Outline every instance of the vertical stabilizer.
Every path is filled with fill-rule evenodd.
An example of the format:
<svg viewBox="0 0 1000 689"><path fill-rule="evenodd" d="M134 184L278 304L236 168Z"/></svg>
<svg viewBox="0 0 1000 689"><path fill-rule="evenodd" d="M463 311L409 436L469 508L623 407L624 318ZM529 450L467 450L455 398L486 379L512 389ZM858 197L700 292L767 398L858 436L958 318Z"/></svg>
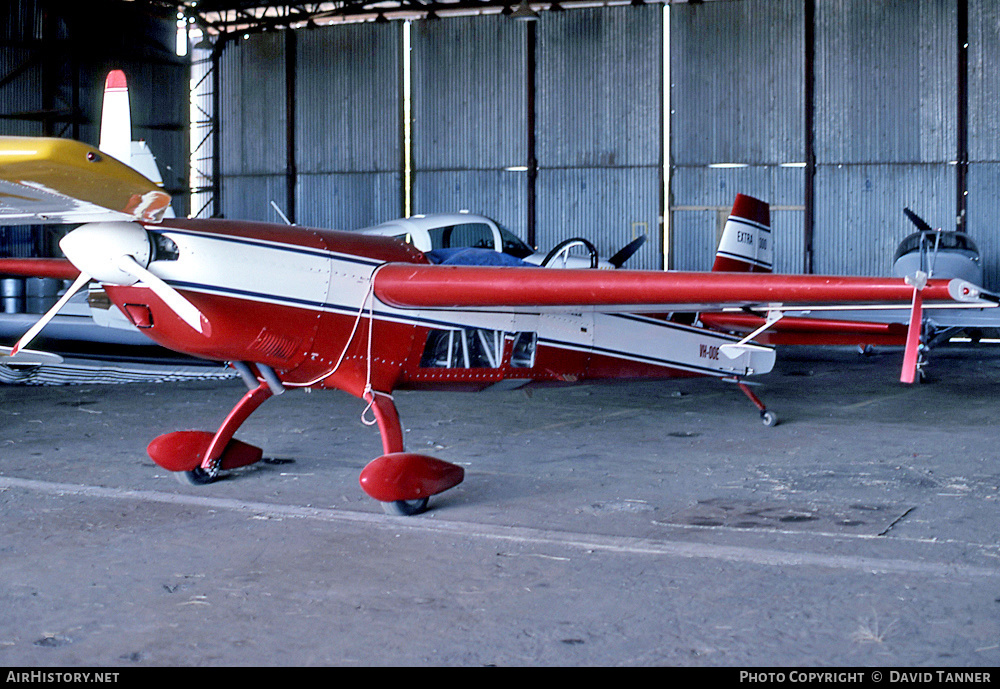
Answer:
<svg viewBox="0 0 1000 689"><path fill-rule="evenodd" d="M99 150L115 158L126 165L130 165L131 153L131 131L130 108L128 90L124 72L120 70L112 70L106 77L102 114Z"/></svg>
<svg viewBox="0 0 1000 689"><path fill-rule="evenodd" d="M731 214L727 221L721 238L712 270L727 272L773 272L773 257L768 205L764 202L749 196L738 193Z"/></svg>
<svg viewBox="0 0 1000 689"><path fill-rule="evenodd" d="M154 156L145 141L132 141L130 102L126 77L122 70L112 70L106 77L102 114L99 149L135 170L160 187L164 186L163 181ZM163 217L175 217L172 207L168 206Z"/></svg>

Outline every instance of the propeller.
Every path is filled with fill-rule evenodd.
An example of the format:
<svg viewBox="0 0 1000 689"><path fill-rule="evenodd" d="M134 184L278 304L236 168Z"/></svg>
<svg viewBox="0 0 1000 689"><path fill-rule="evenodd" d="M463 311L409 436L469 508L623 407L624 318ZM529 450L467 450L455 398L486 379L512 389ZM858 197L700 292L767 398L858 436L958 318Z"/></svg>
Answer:
<svg viewBox="0 0 1000 689"><path fill-rule="evenodd" d="M208 322L197 308L176 290L147 269L151 259L152 251L148 234L140 224L128 222L102 222L86 224L67 234L59 243L61 249L74 265L100 282L106 284L126 286L137 284L148 288L155 294L188 325L200 334L204 332L203 321Z"/></svg>
<svg viewBox="0 0 1000 689"><path fill-rule="evenodd" d="M81 271L72 285L50 310L34 324L9 351L0 347L0 353L12 358L17 356L17 363L52 363L62 360L58 356L24 349L80 289L93 279L105 284L128 286L138 284L149 289L195 331L202 333L208 321L194 305L166 282L147 269L152 253L150 240L144 228L136 222L98 222L83 225L67 234L58 244L69 261Z"/></svg>
<svg viewBox="0 0 1000 689"><path fill-rule="evenodd" d="M621 267L645 242L647 238L645 233L633 240L608 259L608 262L617 269Z"/></svg>

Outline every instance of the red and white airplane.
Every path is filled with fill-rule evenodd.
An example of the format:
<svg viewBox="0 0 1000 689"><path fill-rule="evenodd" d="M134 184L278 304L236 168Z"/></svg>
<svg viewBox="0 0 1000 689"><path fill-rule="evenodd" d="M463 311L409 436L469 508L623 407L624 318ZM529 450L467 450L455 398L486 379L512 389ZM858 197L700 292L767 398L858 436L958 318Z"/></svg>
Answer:
<svg viewBox="0 0 1000 689"><path fill-rule="evenodd" d="M491 386L562 385L613 379L706 376L735 380L761 410L766 425L775 420L743 382L746 377L771 371L775 350L753 342L756 333L740 338L670 320L670 312L707 312L732 307L760 310L772 324L784 310L819 305L904 304L913 310L906 361L912 375L923 302L980 302L985 295L969 282L719 272L554 270L537 267L434 265L416 248L391 238L283 225L234 221L162 218L170 199L157 185L97 149L66 139L0 137L0 225L57 221L84 222L59 242L66 259L0 259L0 274L46 276L75 281L61 302L92 281L100 283L110 300L151 339L171 349L232 365L249 387L216 431L181 430L152 439L147 451L159 465L194 483L208 483L223 471L259 461L263 451L233 438L238 428L263 401L290 388L340 389L365 401L365 417L380 430L384 453L361 471L360 486L393 514L422 512L429 498L463 481L462 467L407 450L392 394L399 389L483 389ZM754 256L767 230L759 215L762 202L740 196L730 221L738 227L736 255ZM0 350L0 361L44 361L46 355L25 348L61 305L56 304L13 348Z"/></svg>

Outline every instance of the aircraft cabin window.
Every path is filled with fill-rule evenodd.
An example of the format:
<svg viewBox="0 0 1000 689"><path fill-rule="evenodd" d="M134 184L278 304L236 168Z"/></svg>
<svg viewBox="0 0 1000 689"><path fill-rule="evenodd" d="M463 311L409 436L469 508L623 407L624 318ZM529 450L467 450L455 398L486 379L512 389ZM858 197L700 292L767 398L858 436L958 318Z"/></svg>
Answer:
<svg viewBox="0 0 1000 689"><path fill-rule="evenodd" d="M482 223L465 223L452 226L430 229L429 234L431 242L431 249L464 248L478 248L495 249L493 233L489 225Z"/></svg>
<svg viewBox="0 0 1000 689"><path fill-rule="evenodd" d="M499 229L501 235L502 245L502 252L516 257L517 258L523 259L534 253L530 247L510 231L501 226Z"/></svg>

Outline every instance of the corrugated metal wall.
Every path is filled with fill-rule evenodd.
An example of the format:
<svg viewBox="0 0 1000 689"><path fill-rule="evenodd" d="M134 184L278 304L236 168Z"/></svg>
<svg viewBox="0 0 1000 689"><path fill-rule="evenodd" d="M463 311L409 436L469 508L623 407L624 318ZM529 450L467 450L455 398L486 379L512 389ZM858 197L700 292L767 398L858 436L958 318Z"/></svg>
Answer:
<svg viewBox="0 0 1000 689"><path fill-rule="evenodd" d="M523 238L527 231L528 176L524 168L528 165L526 25L498 15L492 16L452 18L445 21L420 21L412 23L413 213L453 212L465 210L490 216Z"/></svg>
<svg viewBox="0 0 1000 689"><path fill-rule="evenodd" d="M536 226L539 247L548 249L563 239L580 235L591 240L603 256L609 256L640 234L646 234L649 240L627 264L629 268L662 268L660 217L662 196L663 10L658 4L639 7L618 7L543 13L537 25L536 118L538 174Z"/></svg>
<svg viewBox="0 0 1000 689"><path fill-rule="evenodd" d="M712 266L720 232L737 193L751 194L771 204L776 271L801 273L803 266L804 169L795 165L804 162L804 16L802 0L749 0L670 6L671 141L670 266L679 270L708 270Z"/></svg>
<svg viewBox="0 0 1000 689"><path fill-rule="evenodd" d="M1000 4L992 0L969 0L969 52L968 61L969 117L968 230L981 250L986 285L995 289L1000 288L1000 233L997 229L1000 214L1000 97Z"/></svg>
<svg viewBox="0 0 1000 689"><path fill-rule="evenodd" d="M297 67L295 81L295 136L298 183L296 194L297 220L300 224L343 229L354 229L402 215L402 153L400 93L401 89L401 21L383 24L356 24L297 32Z"/></svg>
<svg viewBox="0 0 1000 689"><path fill-rule="evenodd" d="M606 256L642 231L653 237L630 267L660 267L663 154L663 6L649 5L546 12L535 25L534 101L528 94L527 26L498 15L413 23L413 212L467 209L488 213L525 237L528 217L529 112L535 121L537 243L544 248L574 234L591 238ZM956 195L957 101L957 0L816 0L815 5L814 121L815 179L814 271L839 273L886 274L894 245L912 229L900 211L909 205L934 225L952 227ZM221 58L222 213L230 217L279 220L268 204L289 199L285 59L295 62L295 213L299 223L349 228L384 220L402 213L401 23L332 26L297 32L292 44L282 33L257 34L226 46ZM771 203L778 270L796 272L804 268L805 30L805 0L723 0L670 5L670 266L705 270L711 263L721 219L738 191L759 196ZM1000 7L992 0L969 0L968 228L983 250L988 283L1000 284L1000 242L991 229L1000 207L1000 142L997 112ZM154 61L125 65L134 98L134 123L158 156L168 187L183 186L186 178L184 89L188 81ZM38 37L42 3L38 0L11 6L0 53L0 74L20 70L0 91L5 114L42 110L43 73L21 41ZM81 54L79 98L91 121L76 124L83 138L94 138L104 64L89 64ZM42 134L41 120L0 119L0 132Z"/></svg>
<svg viewBox="0 0 1000 689"><path fill-rule="evenodd" d="M272 200L289 216L288 199L288 126L286 60L294 60L294 216L298 224L351 230L402 215L400 92L401 22L389 24L355 24L296 31L293 43L287 32L255 34L226 46L221 59L222 208L225 216L282 222L271 204ZM288 55L289 44L294 45L295 55Z"/></svg>
<svg viewBox="0 0 1000 689"><path fill-rule="evenodd" d="M42 71L40 63L31 64L32 50L12 46L2 46L0 50L0 76L12 74L17 70L19 75L0 88L0 101L4 115L42 111ZM0 132L4 135L29 136L40 136L44 133L41 120L14 119L6 117L0 120ZM14 40L9 36L3 40Z"/></svg>
<svg viewBox="0 0 1000 689"><path fill-rule="evenodd" d="M935 227L954 228L956 188L954 162L956 154L956 3L952 0L830 0L816 4L816 220L814 234L814 266L817 273L890 274L893 253L899 241L916 229L901 212L907 205Z"/></svg>
<svg viewBox="0 0 1000 689"><path fill-rule="evenodd" d="M901 211L907 205L936 227L955 228L959 145L958 10L966 0L823 0L815 2L812 120L815 163L812 245L813 271L820 273L888 275L897 243L915 229ZM808 133L805 129L807 4L801 0L721 2L671 5L671 266L703 270L710 265L715 232L736 191L766 198L772 206L777 270L796 272L804 269L804 215L806 169L781 164L804 164ZM1000 8L990 0L969 0L969 117L968 230L983 250L987 285L1000 282L999 246L990 228L997 213L1000 149L996 116L997 105ZM726 163L746 165L737 169L708 167Z"/></svg>
<svg viewBox="0 0 1000 689"><path fill-rule="evenodd" d="M286 141L285 39L283 32L255 34L226 46L220 58L221 82L220 115L222 195L221 212L224 217L239 219L281 221L269 204L274 200L287 214L285 172L287 160Z"/></svg>

